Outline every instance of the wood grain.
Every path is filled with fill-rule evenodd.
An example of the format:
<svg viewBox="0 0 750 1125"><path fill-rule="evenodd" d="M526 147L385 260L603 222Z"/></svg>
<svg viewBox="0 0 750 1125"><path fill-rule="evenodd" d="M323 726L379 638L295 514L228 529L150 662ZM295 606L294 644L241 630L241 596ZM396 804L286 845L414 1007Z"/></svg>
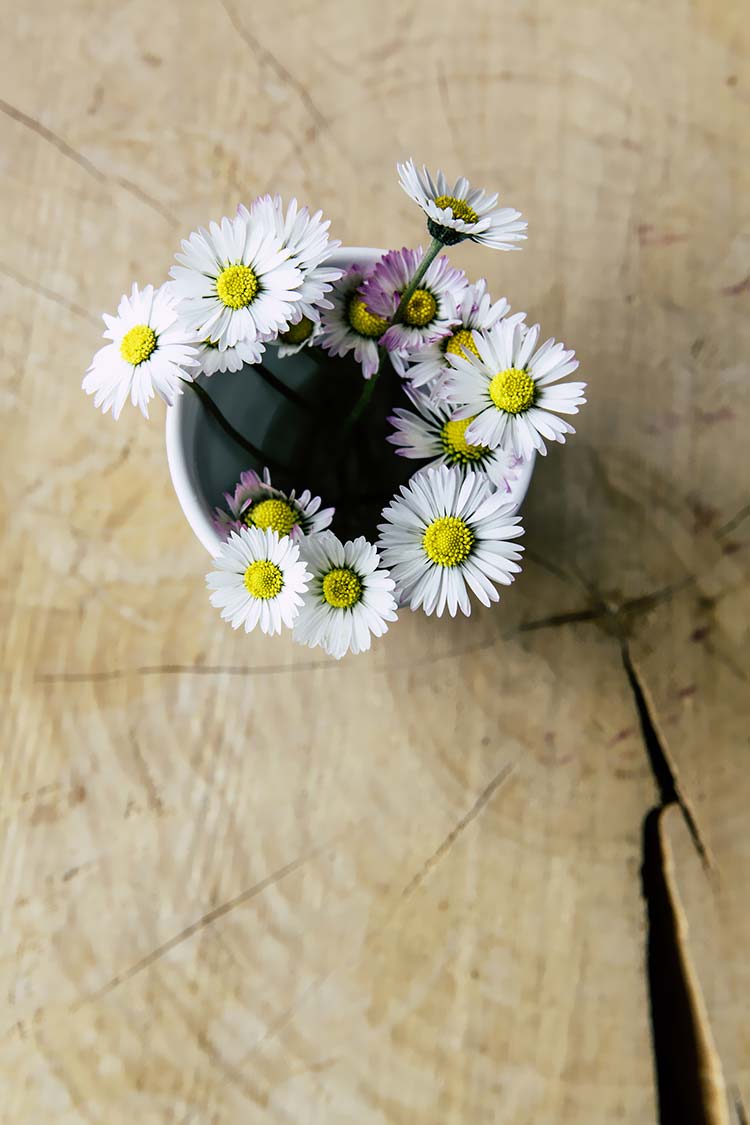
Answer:
<svg viewBox="0 0 750 1125"><path fill-rule="evenodd" d="M15 1123L236 1122L576 1125L672 1121L658 965L647 963L659 906L641 892L645 820L655 810L661 826L656 861L680 926L658 948L674 949L693 1002L703 1095L689 1110L697 1122L741 1122L750 1104L750 853L747 834L748 388L750 30L737 0L456 4L210 3L41 3L8 18L0 70L3 482L2 939L1 1121ZM78 387L99 338L98 317L131 285L165 278L180 235L270 188L323 207L345 244L415 244L423 237L418 212L396 185L394 162L408 155L496 187L529 218L529 241L520 255L458 247L452 258L578 350L591 398L575 438L538 468L526 508L528 556L524 574L498 607L457 623L409 616L369 655L337 664L282 640L238 637L219 623L202 587L207 560L182 518L168 480L160 418L100 419Z"/></svg>

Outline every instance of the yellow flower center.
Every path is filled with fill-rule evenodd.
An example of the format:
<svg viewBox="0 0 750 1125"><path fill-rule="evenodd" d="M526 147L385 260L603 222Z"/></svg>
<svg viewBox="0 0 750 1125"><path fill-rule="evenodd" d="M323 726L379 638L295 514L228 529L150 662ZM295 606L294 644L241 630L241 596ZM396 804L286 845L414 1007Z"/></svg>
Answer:
<svg viewBox="0 0 750 1125"><path fill-rule="evenodd" d="M246 570L244 576L244 585L251 596L258 599L267 600L278 596L283 588L284 582L282 571L277 565L268 560L262 559L251 563Z"/></svg>
<svg viewBox="0 0 750 1125"><path fill-rule="evenodd" d="M214 349L218 348L218 342L213 340L207 337L203 342L204 346L208 348Z"/></svg>
<svg viewBox="0 0 750 1125"><path fill-rule="evenodd" d="M517 414L526 410L533 404L535 396L535 383L531 376L524 369L510 368L495 374L489 385L489 391L490 397L497 408L512 414Z"/></svg>
<svg viewBox="0 0 750 1125"><path fill-rule="evenodd" d="M427 289L419 288L414 291L408 302L404 314L404 322L413 326L421 327L433 320L437 311L437 303L433 295Z"/></svg>
<svg viewBox="0 0 750 1125"><path fill-rule="evenodd" d="M249 266L236 264L226 267L216 280L217 294L224 305L236 310L246 307L254 300L259 290L259 283L256 274Z"/></svg>
<svg viewBox="0 0 750 1125"><path fill-rule="evenodd" d="M147 325L135 325L123 336L120 347L120 354L127 363L136 366L150 357L157 345L157 336L151 327Z"/></svg>
<svg viewBox="0 0 750 1125"><path fill-rule="evenodd" d="M440 209L451 208L454 218L462 220L468 223L476 223L479 217L476 211L465 201L449 195L442 195L435 198L434 202Z"/></svg>
<svg viewBox="0 0 750 1125"><path fill-rule="evenodd" d="M463 328L456 331L447 341L445 345L445 351L449 353L465 357L463 352L468 351L474 354L477 358L481 358L475 343L472 330Z"/></svg>
<svg viewBox="0 0 750 1125"><path fill-rule="evenodd" d="M453 567L464 562L471 552L475 538L471 529L462 519L452 516L445 516L437 519L428 526L423 537L423 547L429 558L438 565L445 567Z"/></svg>
<svg viewBox="0 0 750 1125"><path fill-rule="evenodd" d="M447 459L450 464L465 464L480 461L488 451L484 446L471 444L466 441L465 434L467 427L475 419L471 418L447 421L442 427L440 433L440 440Z"/></svg>
<svg viewBox="0 0 750 1125"><path fill-rule="evenodd" d="M347 313L349 324L359 335L369 338L378 338L388 329L388 320L370 312L362 298L355 294L349 303Z"/></svg>
<svg viewBox="0 0 750 1125"><path fill-rule="evenodd" d="M292 345L302 343L311 337L314 327L314 322L309 318L304 316L295 324L290 326L288 330L280 334L280 339L284 342Z"/></svg>
<svg viewBox="0 0 750 1125"><path fill-rule="evenodd" d="M333 607L343 609L352 607L360 600L362 592L362 584L360 578L349 568L335 568L328 572L323 579L322 588L323 596L326 602Z"/></svg>
<svg viewBox="0 0 750 1125"><path fill-rule="evenodd" d="M262 530L271 529L281 536L288 535L299 521L299 514L287 501L276 498L268 498L252 506L246 517L246 523L250 526L254 526Z"/></svg>

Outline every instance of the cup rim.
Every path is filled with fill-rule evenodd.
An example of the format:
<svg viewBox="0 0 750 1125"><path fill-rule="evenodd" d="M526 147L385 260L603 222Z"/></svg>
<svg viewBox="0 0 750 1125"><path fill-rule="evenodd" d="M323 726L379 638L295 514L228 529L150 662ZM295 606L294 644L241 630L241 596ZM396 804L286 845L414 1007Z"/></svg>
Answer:
<svg viewBox="0 0 750 1125"><path fill-rule="evenodd" d="M211 518L211 508L199 498L195 471L192 459L187 457L188 440L196 423L200 405L196 396L182 393L166 411L166 447L168 466L173 487L185 518L198 539L212 557L218 556L224 542L214 528ZM347 267L355 263L374 264L387 251L371 247L347 247L336 249L326 261L330 266ZM513 499L519 507L524 500L533 472L536 458L534 454L524 465L515 486Z"/></svg>

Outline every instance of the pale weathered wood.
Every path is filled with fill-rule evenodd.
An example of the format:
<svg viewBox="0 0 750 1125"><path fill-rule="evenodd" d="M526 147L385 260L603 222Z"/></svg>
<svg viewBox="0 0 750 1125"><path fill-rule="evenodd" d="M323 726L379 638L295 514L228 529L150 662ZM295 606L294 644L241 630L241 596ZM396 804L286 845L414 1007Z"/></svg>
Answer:
<svg viewBox="0 0 750 1125"><path fill-rule="evenodd" d="M664 820L690 958L712 1039L715 1090L750 1101L748 998L747 521L726 527L747 504L748 345L748 26L740 2L465 4L213 3L43 3L9 14L0 69L2 363L4 567L2 838L0 853L2 1020L0 1120L11 1122L236 1122L581 1125L658 1120L646 973L646 915L639 879L642 819L659 801L620 648L624 641L713 867L707 875L675 809ZM459 247L454 260L578 349L591 396L577 436L540 466L527 505L529 565L498 608L459 622L404 618L371 655L337 665L282 640L237 637L219 622L202 589L206 558L183 521L168 481L159 408L151 421L99 419L78 384L99 336L98 317L131 283L162 280L181 234L270 188L324 207L338 237L351 244L414 244L423 237L418 213L398 188L392 166L407 154L496 187L529 218L529 243L519 255Z"/></svg>

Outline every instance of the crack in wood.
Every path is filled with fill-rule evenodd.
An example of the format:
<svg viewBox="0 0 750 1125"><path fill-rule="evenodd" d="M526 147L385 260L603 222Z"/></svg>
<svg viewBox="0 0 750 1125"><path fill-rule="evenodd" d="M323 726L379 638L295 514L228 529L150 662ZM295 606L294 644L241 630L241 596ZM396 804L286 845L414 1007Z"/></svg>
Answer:
<svg viewBox="0 0 750 1125"><path fill-rule="evenodd" d="M648 922L647 966L654 1061L659 1102L660 1125L728 1125L720 1063L713 1047L710 1025L700 995L700 988L689 960L686 929L678 917L678 903L661 826L663 814L670 807L679 808L697 852L708 873L716 869L692 811L681 789L673 762L659 732L652 703L631 656L626 638L620 637L622 661L640 721L643 740L658 791L659 803L647 813L643 823L641 881Z"/></svg>
<svg viewBox="0 0 750 1125"><path fill-rule="evenodd" d="M330 844L319 847L281 867L240 894L209 911L169 939L149 952L129 967L113 977L93 993L85 997L74 1006L73 1010L76 1011L86 1004L101 999L122 984L144 971L174 949L200 931L205 929L237 908L248 903L268 888L278 883L320 854Z"/></svg>
<svg viewBox="0 0 750 1125"><path fill-rule="evenodd" d="M227 0L219 0L232 26L251 51L261 66L266 65L271 67L281 82L295 92L320 130L330 130L329 121L317 105L304 85L294 76L274 53L257 39L240 20L233 8Z"/></svg>
<svg viewBox="0 0 750 1125"><path fill-rule="evenodd" d="M738 1123L738 1125L750 1125L750 1120L739 1089L733 1089L733 1101Z"/></svg>
<svg viewBox="0 0 750 1125"><path fill-rule="evenodd" d="M647 690L633 662L627 641L622 637L620 645L623 664L634 698L641 725L643 739L660 796L660 809L675 803L680 809L694 845L706 869L710 871L715 866L707 846L702 838L695 816L687 798L681 789L674 764L663 740L659 733L652 703L649 699Z"/></svg>
<svg viewBox="0 0 750 1125"><path fill-rule="evenodd" d="M710 1050L711 1034L705 1014L701 1012L688 960L688 952L677 914L677 907L667 873L668 863L660 826L664 810L677 802L671 801L653 808L644 819L642 838L642 891L647 913L647 967L653 1050L661 1125L728 1125L725 1102L720 1092L723 1086L715 1053Z"/></svg>
<svg viewBox="0 0 750 1125"><path fill-rule="evenodd" d="M450 850L464 831L481 813L497 790L514 770L516 764L510 763L500 769L480 793L469 810L454 826L431 855L427 859L405 887L400 896L402 900L409 898L418 888L429 874Z"/></svg>
<svg viewBox="0 0 750 1125"><path fill-rule="evenodd" d="M8 278L23 288L57 304L73 314L101 329L102 323L101 318L95 316L86 309L53 290L19 274L0 262L0 274Z"/></svg>
<svg viewBox="0 0 750 1125"><path fill-rule="evenodd" d="M115 183L175 226L178 222L177 217L140 187L125 177L111 176L104 172L63 138L35 118L0 98L0 111L13 120L27 128L53 147L62 155L75 163L100 184Z"/></svg>
<svg viewBox="0 0 750 1125"><path fill-rule="evenodd" d="M38 673L34 678L35 683L98 683L115 681L131 677L141 677L171 675L186 675L209 676L218 675L243 676L274 675L284 673L294 674L305 671L326 670L335 670L342 665L329 661L307 661L291 664L263 665L255 666L233 665L193 665L171 664L146 665L133 668L117 668L98 672L84 671Z"/></svg>

